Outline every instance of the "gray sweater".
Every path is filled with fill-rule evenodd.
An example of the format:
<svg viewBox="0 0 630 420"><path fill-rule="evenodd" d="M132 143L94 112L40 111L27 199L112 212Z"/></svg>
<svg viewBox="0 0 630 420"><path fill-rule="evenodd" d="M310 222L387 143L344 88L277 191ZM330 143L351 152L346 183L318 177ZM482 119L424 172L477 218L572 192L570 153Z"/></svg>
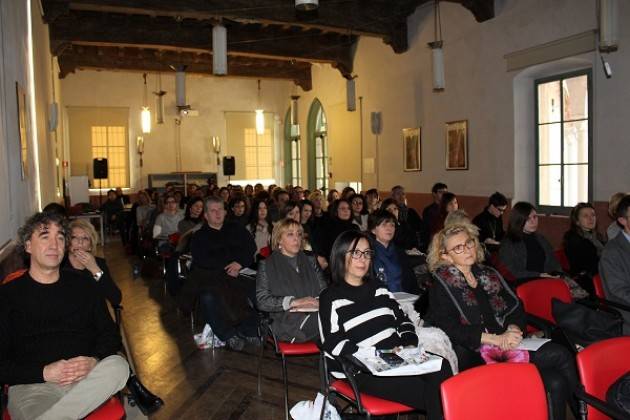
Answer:
<svg viewBox="0 0 630 420"><path fill-rule="evenodd" d="M619 233L611 240L606 245L602 253L599 264L599 272L602 277L606 298L610 300L626 305L630 305L630 243L623 233ZM630 312L621 311L624 317L624 335L630 335Z"/></svg>

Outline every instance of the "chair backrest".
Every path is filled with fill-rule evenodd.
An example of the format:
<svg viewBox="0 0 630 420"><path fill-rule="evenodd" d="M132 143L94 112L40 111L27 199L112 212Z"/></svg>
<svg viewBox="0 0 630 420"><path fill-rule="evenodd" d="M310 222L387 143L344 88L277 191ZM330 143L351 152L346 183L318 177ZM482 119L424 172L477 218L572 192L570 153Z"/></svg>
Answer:
<svg viewBox="0 0 630 420"><path fill-rule="evenodd" d="M511 273L507 266L499 258L497 252L490 253L489 262L501 275L507 282L511 284L515 284L517 280L515 276Z"/></svg>
<svg viewBox="0 0 630 420"><path fill-rule="evenodd" d="M556 259L560 264L562 268L562 269L565 273L569 273L570 271L570 264L567 256L564 249L561 248L554 251L553 253Z"/></svg>
<svg viewBox="0 0 630 420"><path fill-rule="evenodd" d="M566 303L572 303L571 295L568 287L562 279L546 278L542 278L527 282L517 287L516 292L518 296L522 301L526 312L546 320L554 324L556 323L552 313L552 298L556 298Z"/></svg>
<svg viewBox="0 0 630 420"><path fill-rule="evenodd" d="M15 271L9 274L3 279L0 281L0 285L4 285L9 283L14 280L22 276L27 270L28 269L24 268Z"/></svg>
<svg viewBox="0 0 630 420"><path fill-rule="evenodd" d="M517 420L544 420L548 418L546 396L542 381L538 372L533 364L525 363L497 363L499 364L486 365L470 369L450 378L441 384L441 394L445 420L475 419L494 420L504 419Z"/></svg>
<svg viewBox="0 0 630 420"><path fill-rule="evenodd" d="M593 285L595 293L595 295L599 298L604 299L606 298L604 289L601 275L600 274L596 274L593 278Z"/></svg>
<svg viewBox="0 0 630 420"><path fill-rule="evenodd" d="M606 393L609 387L621 376L630 371L630 337L627 336L609 339L597 342L587 347L581 352L577 354L577 365L580 378L586 392L602 400L606 400ZM600 420L609 419L604 414L589 405L588 410L588 420Z"/></svg>

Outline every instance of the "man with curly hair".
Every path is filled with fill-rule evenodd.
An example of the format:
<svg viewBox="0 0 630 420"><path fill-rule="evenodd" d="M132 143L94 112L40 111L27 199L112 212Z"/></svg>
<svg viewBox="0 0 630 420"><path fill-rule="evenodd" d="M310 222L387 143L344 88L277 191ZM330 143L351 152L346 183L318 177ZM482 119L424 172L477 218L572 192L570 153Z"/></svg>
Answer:
<svg viewBox="0 0 630 420"><path fill-rule="evenodd" d="M109 314L104 299L100 296L95 283L86 281L78 274L60 268L68 240L68 228L62 215L50 212L34 214L18 232L18 244L29 261L29 268L25 273L0 288L0 383L9 384L8 407L12 419L75 419L84 417L125 386L130 371L126 360L117 354L121 347L121 336Z"/></svg>

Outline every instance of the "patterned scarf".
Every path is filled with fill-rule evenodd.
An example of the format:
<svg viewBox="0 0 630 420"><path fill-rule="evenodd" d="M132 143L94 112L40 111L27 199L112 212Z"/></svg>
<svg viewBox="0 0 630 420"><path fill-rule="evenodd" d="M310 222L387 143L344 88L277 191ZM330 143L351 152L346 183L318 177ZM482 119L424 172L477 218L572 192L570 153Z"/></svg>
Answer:
<svg viewBox="0 0 630 420"><path fill-rule="evenodd" d="M473 290L467 283L463 273L453 265L445 265L437 268L433 275L445 289L460 313L460 321L465 325L481 324L481 312ZM496 270L490 267L479 265L474 265L471 270L478 283L478 287L482 287L488 297L489 302L497 322L500 326L504 326L505 320L519 305L518 299Z"/></svg>

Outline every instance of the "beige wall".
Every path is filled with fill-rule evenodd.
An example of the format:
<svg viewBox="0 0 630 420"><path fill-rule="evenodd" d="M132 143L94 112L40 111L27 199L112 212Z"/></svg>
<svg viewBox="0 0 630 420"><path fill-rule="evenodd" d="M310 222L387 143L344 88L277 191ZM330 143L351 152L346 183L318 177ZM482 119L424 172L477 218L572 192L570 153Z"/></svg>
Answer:
<svg viewBox="0 0 630 420"><path fill-rule="evenodd" d="M235 153L226 140L225 111L253 111L257 104L257 81L253 79L221 78L196 75L186 75L187 103L200 112L198 117L183 117L180 126L176 124L174 75L168 74L162 75L162 89L168 92L165 97L165 120L163 125L153 124L151 134L144 135L145 143L144 166L141 174L136 146L136 138L140 133L140 111L142 104L142 74L133 72L89 71L79 71L61 80L62 91L66 107L83 106L129 107L129 123L131 178L131 188L147 187L147 174L170 172L179 170L208 172L217 171L216 156L211 150L210 141L211 136L219 136L223 142L221 156ZM261 99L264 110L283 118L289 101L292 83L284 81L265 81L261 83ZM150 91L155 90L156 75L150 74L147 81ZM154 110L154 100L150 97L150 107ZM220 176L219 183L228 181ZM178 169L178 159L182 164ZM181 147L177 147L178 140Z"/></svg>
<svg viewBox="0 0 630 420"><path fill-rule="evenodd" d="M441 3L447 90L437 93L432 90L430 51L426 44L433 38L433 12L430 6L421 7L408 19L410 48L405 54L397 55L379 39L360 38L354 63L357 97L363 96L363 158L378 158L378 183L375 175L363 173L364 188L377 187L384 191L399 183L405 185L409 191L427 192L437 180L446 182L458 194L486 196L498 189L511 197L534 200L534 188L522 188L523 183L533 187L535 179L533 134L522 131L534 124L531 118L518 118L529 113L533 103L533 79L576 68L592 67L593 72L594 136L593 140L594 200L606 200L613 191L629 189L630 166L622 159L630 154L630 143L625 125L630 113L624 104L630 103L630 30L621 23L630 21L630 2L620 2L620 51L606 56L614 69L613 79L606 79L602 73L599 57L593 52L571 59L559 60L558 64L508 72L504 55L550 42L596 28L596 0L591 0L506 0L495 2L497 17L479 24L469 11L451 1ZM359 100L355 113L345 111L345 81L336 70L326 66L313 66L313 92L300 93L300 122L304 134L310 104L316 96L321 102L329 118L333 181L360 178ZM445 171L444 122L468 119L469 139L469 171ZM403 172L401 129L422 126L422 172ZM370 133L370 114L374 111L382 111L383 131L378 138ZM518 102L515 93L524 82L531 102ZM303 156L306 156L306 142L303 140Z"/></svg>

